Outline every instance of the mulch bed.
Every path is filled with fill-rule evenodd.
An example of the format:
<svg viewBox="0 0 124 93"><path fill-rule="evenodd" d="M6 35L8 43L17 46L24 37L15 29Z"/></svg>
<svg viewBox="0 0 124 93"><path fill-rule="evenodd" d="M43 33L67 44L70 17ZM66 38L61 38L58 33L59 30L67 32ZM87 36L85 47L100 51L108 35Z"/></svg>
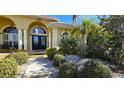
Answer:
<svg viewBox="0 0 124 93"><path fill-rule="evenodd" d="M112 74L113 78L124 78L124 66L120 66L116 67Z"/></svg>

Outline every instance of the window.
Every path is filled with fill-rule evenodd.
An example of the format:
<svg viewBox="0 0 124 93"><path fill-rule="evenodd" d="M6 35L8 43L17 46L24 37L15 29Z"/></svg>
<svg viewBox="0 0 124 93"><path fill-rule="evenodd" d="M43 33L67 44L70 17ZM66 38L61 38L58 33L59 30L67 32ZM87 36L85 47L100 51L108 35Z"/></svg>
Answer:
<svg viewBox="0 0 124 93"><path fill-rule="evenodd" d="M3 33L3 41L4 47L9 48L9 47L13 47L17 48L18 46L18 30L14 27L9 27L5 29Z"/></svg>
<svg viewBox="0 0 124 93"><path fill-rule="evenodd" d="M46 41L45 40L46 38L45 37L41 37L41 45L46 45Z"/></svg>
<svg viewBox="0 0 124 93"><path fill-rule="evenodd" d="M34 29L33 27L32 33L37 34L46 34L46 32L43 28L39 27L35 27Z"/></svg>
<svg viewBox="0 0 124 93"><path fill-rule="evenodd" d="M31 32L32 32L32 50L35 50L46 49L46 41L47 35L45 34L47 34L44 28L40 27L36 27L34 28L33 28Z"/></svg>
<svg viewBox="0 0 124 93"><path fill-rule="evenodd" d="M68 32L64 32L63 34L62 32L62 38L67 38L68 36Z"/></svg>
<svg viewBox="0 0 124 93"><path fill-rule="evenodd" d="M38 36L34 36L33 41L34 39L34 45L38 45Z"/></svg>

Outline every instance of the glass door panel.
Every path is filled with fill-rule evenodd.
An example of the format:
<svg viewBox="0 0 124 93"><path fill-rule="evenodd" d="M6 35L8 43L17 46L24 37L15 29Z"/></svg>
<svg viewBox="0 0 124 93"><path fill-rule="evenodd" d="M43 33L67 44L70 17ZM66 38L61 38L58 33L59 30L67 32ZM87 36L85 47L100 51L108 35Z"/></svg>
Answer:
<svg viewBox="0 0 124 93"><path fill-rule="evenodd" d="M46 49L46 36L39 36L33 35L32 38L32 50L39 50Z"/></svg>

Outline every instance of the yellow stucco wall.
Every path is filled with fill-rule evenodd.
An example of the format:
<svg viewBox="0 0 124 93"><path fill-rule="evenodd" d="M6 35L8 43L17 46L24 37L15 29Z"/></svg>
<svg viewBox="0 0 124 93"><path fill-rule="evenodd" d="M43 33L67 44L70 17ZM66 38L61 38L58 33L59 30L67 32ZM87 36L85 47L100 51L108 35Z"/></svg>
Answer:
<svg viewBox="0 0 124 93"><path fill-rule="evenodd" d="M12 27L16 27L17 29L21 29L23 31L27 31L28 35L27 40L28 38L27 42L28 40L28 48L30 51L31 46L30 48L30 43L31 29L35 26L41 26L46 29L47 33L50 33L48 32L52 30L48 28L48 22L43 20L38 20L38 19L26 16L22 16L10 15L6 15L4 16L0 16L0 32L1 34L4 29L5 28L11 26ZM2 36L0 33L0 44L2 44Z"/></svg>
<svg viewBox="0 0 124 93"><path fill-rule="evenodd" d="M2 33L3 29L7 26L15 26L14 22L11 20L7 18L2 16L1 18L0 16L0 33Z"/></svg>
<svg viewBox="0 0 124 93"><path fill-rule="evenodd" d="M5 16L11 19L12 21L13 19L13 22L17 25L15 26L19 29L28 29L28 26L34 21L36 21L36 19L29 18L24 16L18 16L8 15L10 16Z"/></svg>
<svg viewBox="0 0 124 93"><path fill-rule="evenodd" d="M0 32L0 46L2 43L2 34Z"/></svg>
<svg viewBox="0 0 124 93"><path fill-rule="evenodd" d="M0 33L2 33L3 29L8 26L15 27L18 29L23 30L21 31L27 31L27 36L28 34L27 38L28 48L29 52L31 49L31 32L33 27L40 26L44 28L46 30L47 34L47 35L51 35L50 38L51 36L51 41L49 38L50 42L49 40L50 43L49 43L52 48L53 46L53 30L56 29L56 28L52 27L48 27L49 22L47 21L41 20L34 18L26 16L23 16L19 15L21 16L17 15L19 16L13 15L6 15L4 16L0 16ZM57 28L57 29L58 33L58 41L62 40L61 39L61 34L65 31L66 31L65 29L61 29ZM2 44L2 34L0 34L0 44ZM24 36L23 36L22 35L23 39L22 43L24 44ZM24 32L22 34L24 35Z"/></svg>
<svg viewBox="0 0 124 93"><path fill-rule="evenodd" d="M47 23L42 21L38 22L40 21L34 21L36 22L32 22L29 26L27 32L28 30L28 49L30 52L31 48L31 42L32 44L31 40L32 32L31 32L33 28L34 27L35 27L39 26L44 28L48 36L49 31Z"/></svg>

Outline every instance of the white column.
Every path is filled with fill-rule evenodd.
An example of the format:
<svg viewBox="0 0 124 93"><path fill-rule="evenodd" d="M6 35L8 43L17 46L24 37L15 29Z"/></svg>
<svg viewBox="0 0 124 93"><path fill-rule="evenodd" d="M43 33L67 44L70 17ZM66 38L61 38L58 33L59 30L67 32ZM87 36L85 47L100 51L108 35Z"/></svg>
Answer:
<svg viewBox="0 0 124 93"><path fill-rule="evenodd" d="M20 28L18 31L18 49L21 50L22 50L22 30Z"/></svg>
<svg viewBox="0 0 124 93"><path fill-rule="evenodd" d="M27 39L28 39L27 36L27 30L24 30L24 50L27 50L27 42L28 44Z"/></svg>
<svg viewBox="0 0 124 93"><path fill-rule="evenodd" d="M53 46L54 48L58 48L58 32L57 28L53 30Z"/></svg>
<svg viewBox="0 0 124 93"><path fill-rule="evenodd" d="M51 32L49 32L49 48L51 48Z"/></svg>

